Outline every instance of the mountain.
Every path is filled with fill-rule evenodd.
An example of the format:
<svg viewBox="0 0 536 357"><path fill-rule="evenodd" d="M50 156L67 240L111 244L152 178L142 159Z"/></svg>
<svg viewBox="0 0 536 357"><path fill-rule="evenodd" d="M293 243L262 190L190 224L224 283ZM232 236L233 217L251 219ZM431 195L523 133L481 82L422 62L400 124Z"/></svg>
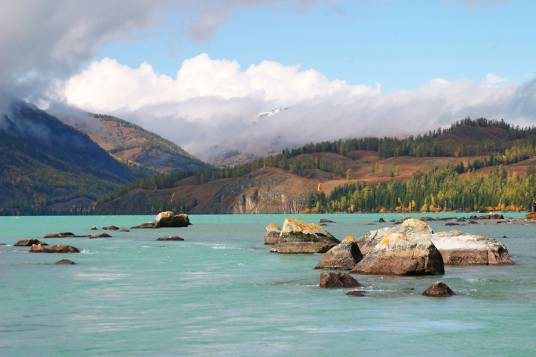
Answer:
<svg viewBox="0 0 536 357"><path fill-rule="evenodd" d="M536 193L526 185L534 175L534 158L536 154L536 128L518 128L501 121L481 119L464 119L448 128L406 138L358 138L311 144L237 166L184 173L169 174L138 181L101 200L96 207L97 213L146 213L164 209L183 209L193 213L273 213L315 211L369 211L407 209L412 210L424 207L458 209L451 205L456 202L460 209L477 209L502 204L520 208ZM519 175L528 175L523 184L511 180L508 192L503 192L488 182L480 182L478 177L492 177L490 171L499 167L506 168L499 176L506 179L511 171ZM449 201L441 190L465 189L462 179L475 183L472 193L465 192L462 198L452 194L458 201ZM421 197L407 190L428 192L431 197ZM489 192L478 192L478 185L489 188ZM483 199L469 202L467 196ZM382 197L382 201L376 200L371 193ZM408 182L415 182L414 186L403 186ZM351 199L354 205L346 205ZM423 177L421 173L431 173Z"/></svg>
<svg viewBox="0 0 536 357"><path fill-rule="evenodd" d="M86 135L69 126L47 113L27 103L14 100L5 105L0 115L0 210L0 214L79 213L95 202L97 198L112 191L121 185L132 182L139 177L126 166L116 160Z"/></svg>
<svg viewBox="0 0 536 357"><path fill-rule="evenodd" d="M81 119L81 115L57 115L63 122L86 134L95 142L118 160L138 169L146 171L146 175L170 172L177 170L190 170L208 168L209 165L196 158L177 145L155 134L127 121L112 116L99 114L85 114Z"/></svg>

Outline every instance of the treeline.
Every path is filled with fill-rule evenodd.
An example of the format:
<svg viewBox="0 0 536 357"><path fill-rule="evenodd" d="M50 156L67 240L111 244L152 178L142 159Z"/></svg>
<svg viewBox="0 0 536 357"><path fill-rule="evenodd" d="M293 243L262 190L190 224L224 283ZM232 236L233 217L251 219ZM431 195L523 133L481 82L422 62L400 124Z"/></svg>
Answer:
<svg viewBox="0 0 536 357"><path fill-rule="evenodd" d="M442 156L453 157L486 155L495 152L502 152L511 146L523 144L536 145L536 128L513 126L503 120L492 120L483 118L475 119L466 118L453 124L449 128L430 131L425 134L403 138L385 137L381 138L369 137L312 143L299 148L282 151L291 157L306 153L329 152L345 155L357 150L366 150L378 152L381 158L404 156L422 157L429 156ZM480 133L474 128L488 129L488 133Z"/></svg>
<svg viewBox="0 0 536 357"><path fill-rule="evenodd" d="M435 169L427 173L416 173L411 180L404 182L393 181L379 183L375 185L353 184L340 186L334 189L330 195L319 194L311 195L308 212L380 212L387 211L410 212L429 212L451 210L475 211L482 210L527 210L536 194L536 174L533 168L524 174L519 175L514 173L508 174L503 167L496 168L488 175L482 176L472 172L462 175L453 167Z"/></svg>

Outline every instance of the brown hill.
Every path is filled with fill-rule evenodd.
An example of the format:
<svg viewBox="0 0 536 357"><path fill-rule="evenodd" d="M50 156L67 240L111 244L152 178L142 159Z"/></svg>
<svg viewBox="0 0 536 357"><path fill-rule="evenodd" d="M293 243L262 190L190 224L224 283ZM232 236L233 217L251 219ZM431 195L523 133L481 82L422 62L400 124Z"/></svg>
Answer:
<svg viewBox="0 0 536 357"><path fill-rule="evenodd" d="M328 194L337 186L350 183L374 183L391 180L407 180L417 171L428 171L434 168L475 159L471 157L464 158L432 157L423 158L407 157L380 159L375 152L360 151L352 153L352 158L338 154L326 153L302 154L292 159L294 161L318 160L331 164L323 169L309 169L298 175L282 169L271 167L263 168L242 176L212 180L201 184L192 176L176 182L171 188L156 189L146 188L136 188L117 198L100 203L96 212L112 214L143 213L169 208L184 208L193 213L294 213L302 211L307 207L309 198L312 193L321 192ZM343 176L336 172L344 172Z"/></svg>
<svg viewBox="0 0 536 357"><path fill-rule="evenodd" d="M117 159L139 169L147 171L146 175L170 172L176 170L188 170L208 168L209 165L196 158L177 145L155 134L127 121L112 116L96 114L89 114L83 119L66 116L59 116L65 123L88 135L91 139Z"/></svg>

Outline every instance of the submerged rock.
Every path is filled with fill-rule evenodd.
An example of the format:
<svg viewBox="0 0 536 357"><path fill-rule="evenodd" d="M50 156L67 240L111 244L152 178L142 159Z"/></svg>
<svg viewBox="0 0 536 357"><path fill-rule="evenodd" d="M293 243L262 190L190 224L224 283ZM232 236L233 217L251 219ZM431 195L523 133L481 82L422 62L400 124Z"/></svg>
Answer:
<svg viewBox="0 0 536 357"><path fill-rule="evenodd" d="M110 234L106 233L103 232L103 233L91 235L88 237L91 239L107 238L111 238L112 236Z"/></svg>
<svg viewBox="0 0 536 357"><path fill-rule="evenodd" d="M319 286L322 288L349 288L358 287L362 285L354 278L350 274L338 272L324 272L320 274L320 279Z"/></svg>
<svg viewBox="0 0 536 357"><path fill-rule="evenodd" d="M46 238L64 238L73 237L77 236L73 233L71 232L62 232L58 233L53 233L47 234L43 237Z"/></svg>
<svg viewBox="0 0 536 357"><path fill-rule="evenodd" d="M298 254L302 253L306 254L317 253L324 253L340 242L323 228L316 224L306 224L301 220L294 218L287 218L285 221L277 243L272 250L272 252L287 254Z"/></svg>
<svg viewBox="0 0 536 357"><path fill-rule="evenodd" d="M160 237L156 239L159 241L184 241L184 238L177 236L168 236L166 237Z"/></svg>
<svg viewBox="0 0 536 357"><path fill-rule="evenodd" d="M281 229L275 224L273 223L266 226L266 233L264 236L264 244L267 245L273 245L278 243L279 235L280 237Z"/></svg>
<svg viewBox="0 0 536 357"><path fill-rule="evenodd" d="M69 259L62 259L58 261L54 264L59 265L73 265L77 264L73 261Z"/></svg>
<svg viewBox="0 0 536 357"><path fill-rule="evenodd" d="M120 232L130 232L130 230L126 228L122 228L121 230L120 228Z"/></svg>
<svg viewBox="0 0 536 357"><path fill-rule="evenodd" d="M385 219L380 217L378 221L378 223L385 223L386 222Z"/></svg>
<svg viewBox="0 0 536 357"><path fill-rule="evenodd" d="M481 235L465 234L458 231L453 231L449 232L440 232L430 235L430 238L441 254L445 265L492 265L513 264L511 257L507 249L502 243L495 239L490 239Z"/></svg>
<svg viewBox="0 0 536 357"><path fill-rule="evenodd" d="M314 269L330 269L351 270L363 257L356 241L351 236L347 236L342 242L335 246L325 253L322 256L319 262Z"/></svg>
<svg viewBox="0 0 536 357"><path fill-rule="evenodd" d="M320 218L319 221L319 223L336 223L336 222L330 219L324 218Z"/></svg>
<svg viewBox="0 0 536 357"><path fill-rule="evenodd" d="M497 213L489 213L489 214L481 216L476 216L476 215L469 217L469 219L474 220L503 220L505 219L504 215Z"/></svg>
<svg viewBox="0 0 536 357"><path fill-rule="evenodd" d="M357 290L354 290L347 292L346 295L354 297L362 297L366 296L364 291Z"/></svg>
<svg viewBox="0 0 536 357"><path fill-rule="evenodd" d="M95 226L94 226L89 229L91 230L97 230L99 229Z"/></svg>
<svg viewBox="0 0 536 357"><path fill-rule="evenodd" d="M44 246L41 244L33 244L30 249L29 252L34 253L78 253L81 251L75 247L67 245L60 245Z"/></svg>
<svg viewBox="0 0 536 357"><path fill-rule="evenodd" d="M429 286L422 294L422 295L432 297L446 297L451 296L456 294L444 283L440 281L438 281Z"/></svg>
<svg viewBox="0 0 536 357"><path fill-rule="evenodd" d="M156 227L154 222L146 222L132 227L130 228L135 229L145 229L156 228Z"/></svg>
<svg viewBox="0 0 536 357"><path fill-rule="evenodd" d="M102 227L103 230L119 230L119 227L112 225L108 226Z"/></svg>
<svg viewBox="0 0 536 357"><path fill-rule="evenodd" d="M42 242L37 239L22 239L24 240L20 240L13 245L16 246L30 246L30 247L35 244L40 244L44 246L49 245L46 243Z"/></svg>
<svg viewBox="0 0 536 357"><path fill-rule="evenodd" d="M352 271L363 274L413 275L431 275L444 273L444 265L441 255L430 239L426 236L410 233L402 233L394 231L386 234L379 243L375 245L355 267Z"/></svg>

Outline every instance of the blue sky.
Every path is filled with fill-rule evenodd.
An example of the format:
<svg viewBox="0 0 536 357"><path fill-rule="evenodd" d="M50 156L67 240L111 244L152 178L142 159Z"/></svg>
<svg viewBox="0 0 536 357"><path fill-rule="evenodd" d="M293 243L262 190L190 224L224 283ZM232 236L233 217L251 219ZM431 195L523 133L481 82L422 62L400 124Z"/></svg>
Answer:
<svg viewBox="0 0 536 357"><path fill-rule="evenodd" d="M330 5L318 4L301 7L294 5L262 5L241 7L230 15L208 40L197 41L176 24L177 18L170 13L161 15L159 25L109 44L99 49L97 57L110 57L134 68L144 61L151 64L157 72L174 76L182 61L206 51L212 58L238 59L243 68L263 60L274 60L287 65L299 64L304 68L314 68L331 79L343 79L353 84L381 84L384 91L412 88L419 86L436 77L452 80L465 79L481 82L489 72L507 78L515 83L521 83L535 76L536 47L534 43L536 28L532 23L536 9L536 1L397 1L381 0L377 1L339 1Z"/></svg>

